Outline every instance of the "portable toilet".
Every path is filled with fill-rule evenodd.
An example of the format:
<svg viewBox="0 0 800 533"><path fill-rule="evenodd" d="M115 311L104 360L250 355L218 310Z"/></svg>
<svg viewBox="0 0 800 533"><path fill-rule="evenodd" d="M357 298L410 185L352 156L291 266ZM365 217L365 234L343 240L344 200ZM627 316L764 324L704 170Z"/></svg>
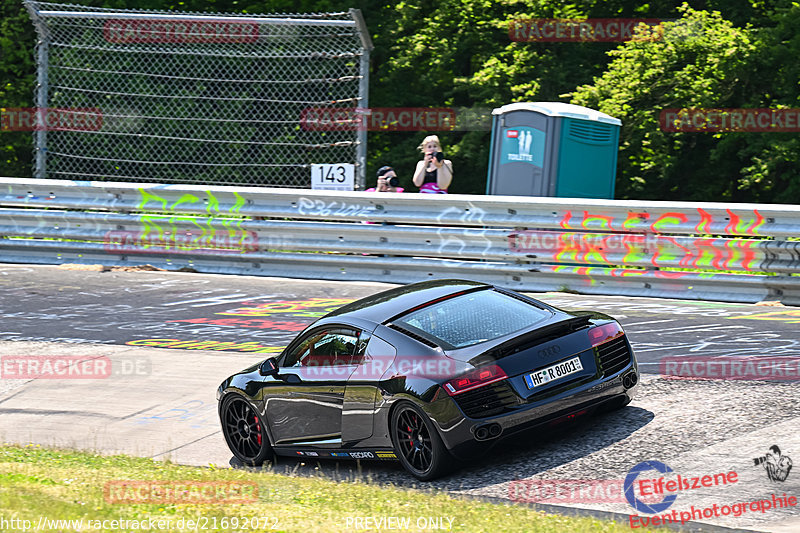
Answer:
<svg viewBox="0 0 800 533"><path fill-rule="evenodd" d="M506 195L614 199L617 155L621 120L589 108L560 102L533 102L509 104L493 110L490 156L487 184L487 195Z"/></svg>

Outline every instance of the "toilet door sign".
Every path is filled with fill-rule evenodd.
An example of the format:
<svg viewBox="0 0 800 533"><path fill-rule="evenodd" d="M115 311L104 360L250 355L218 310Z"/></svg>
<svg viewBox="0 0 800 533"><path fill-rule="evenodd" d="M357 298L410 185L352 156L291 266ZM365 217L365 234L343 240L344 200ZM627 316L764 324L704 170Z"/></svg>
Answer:
<svg viewBox="0 0 800 533"><path fill-rule="evenodd" d="M545 133L540 130L529 127L504 128L501 149L501 159L500 164L519 162L531 164L539 167L543 166Z"/></svg>

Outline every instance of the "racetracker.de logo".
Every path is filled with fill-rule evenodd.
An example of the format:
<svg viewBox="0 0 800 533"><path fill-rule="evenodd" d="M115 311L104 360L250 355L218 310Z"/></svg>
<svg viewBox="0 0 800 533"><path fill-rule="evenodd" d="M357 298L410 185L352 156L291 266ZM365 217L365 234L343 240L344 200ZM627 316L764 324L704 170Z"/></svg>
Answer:
<svg viewBox="0 0 800 533"><path fill-rule="evenodd" d="M624 480L558 479L530 479L528 480L514 480L509 485L509 500L514 501L532 503L560 504L569 503L623 503L627 501L623 492Z"/></svg>
<svg viewBox="0 0 800 533"><path fill-rule="evenodd" d="M258 487L255 482L197 481L190 480L182 481L143 481L117 480L107 482L104 487L104 499L109 504L230 504L254 503L258 498Z"/></svg>
<svg viewBox="0 0 800 533"><path fill-rule="evenodd" d="M251 43L257 40L260 33L259 24L254 22L236 21L163 20L120 20L115 19L106 21L103 31L104 37L108 42L117 44L134 43Z"/></svg>
<svg viewBox="0 0 800 533"><path fill-rule="evenodd" d="M652 234L628 234L584 233L576 232L570 233L539 230L523 230L508 233L508 250L515 253L582 252L602 252L611 253L615 252L626 253L634 250L658 247L664 239L659 236Z"/></svg>
<svg viewBox="0 0 800 533"><path fill-rule="evenodd" d="M138 356L130 356L115 357L113 361L107 356L85 356L3 356L0 360L0 378L5 379L104 379L113 376L146 376L151 374L152 366L149 358Z"/></svg>
<svg viewBox="0 0 800 533"><path fill-rule="evenodd" d="M212 235L202 233L174 233L142 232L119 230L113 230L106 233L104 240L104 248L107 253L176 254L238 254L250 252L257 252L259 248L259 241L257 233L250 231L236 231L233 235L222 232Z"/></svg>
<svg viewBox="0 0 800 533"><path fill-rule="evenodd" d="M337 108L315 107L305 109L301 112L300 123L302 129L309 131L368 131L389 132L412 131L488 131L491 127L491 108L406 108L402 107L392 108Z"/></svg>
<svg viewBox="0 0 800 533"><path fill-rule="evenodd" d="M350 358L332 355L315 355L304 356L296 365L288 368L306 378L315 377L326 377L332 379L369 380L388 379L394 376L413 376L431 379L447 379L473 369L471 365L450 358L433 358L429 356L393 355L384 356L380 355L370 355ZM484 367L479 367L475 372L481 371Z"/></svg>
<svg viewBox="0 0 800 533"><path fill-rule="evenodd" d="M800 357L783 356L767 357L746 357L742 356L712 357L665 357L660 360L660 373L664 376L701 379L730 380L792 381L800 381Z"/></svg>
<svg viewBox="0 0 800 533"><path fill-rule="evenodd" d="M0 108L0 131L99 131L103 124L103 116L100 108Z"/></svg>
<svg viewBox="0 0 800 533"><path fill-rule="evenodd" d="M527 42L621 42L633 40L656 41L663 39L663 21L659 19L617 18L577 19L553 19L537 18L535 19L517 19L509 22L509 37L512 41Z"/></svg>
<svg viewBox="0 0 800 533"><path fill-rule="evenodd" d="M659 119L661 130L667 132L800 132L800 109L738 108L711 108L703 109L699 108L687 109L669 108L661 111Z"/></svg>

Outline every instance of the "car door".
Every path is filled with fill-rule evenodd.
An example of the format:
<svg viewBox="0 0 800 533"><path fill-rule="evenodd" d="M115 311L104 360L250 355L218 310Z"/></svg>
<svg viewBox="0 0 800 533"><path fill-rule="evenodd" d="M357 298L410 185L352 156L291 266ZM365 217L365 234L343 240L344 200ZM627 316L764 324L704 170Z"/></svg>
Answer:
<svg viewBox="0 0 800 533"><path fill-rule="evenodd" d="M378 400L378 385L382 376L391 366L395 359L397 352L396 348L384 340L373 334L366 343L366 349L363 355L359 355L353 359L357 364L355 372L350 375L346 386L344 399L342 440L346 443L350 443L369 438L373 435L375 411Z"/></svg>
<svg viewBox="0 0 800 533"><path fill-rule="evenodd" d="M289 347L279 360L279 379L265 390L265 412L276 446L286 446L297 443L310 444L336 444L341 442L343 401L346 381L355 369L358 350L364 347L358 342L363 333L355 328L343 326L322 326L311 331Z"/></svg>

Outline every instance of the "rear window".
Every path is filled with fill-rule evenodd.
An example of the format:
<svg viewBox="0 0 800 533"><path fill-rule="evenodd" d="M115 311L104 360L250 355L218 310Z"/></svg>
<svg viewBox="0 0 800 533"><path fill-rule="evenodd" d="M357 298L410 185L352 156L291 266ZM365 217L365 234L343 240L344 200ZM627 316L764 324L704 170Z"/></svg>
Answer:
<svg viewBox="0 0 800 533"><path fill-rule="evenodd" d="M451 298L425 307L394 320L395 324L427 337L446 348L461 348L495 339L529 327L550 317L550 312L493 290L482 290Z"/></svg>

